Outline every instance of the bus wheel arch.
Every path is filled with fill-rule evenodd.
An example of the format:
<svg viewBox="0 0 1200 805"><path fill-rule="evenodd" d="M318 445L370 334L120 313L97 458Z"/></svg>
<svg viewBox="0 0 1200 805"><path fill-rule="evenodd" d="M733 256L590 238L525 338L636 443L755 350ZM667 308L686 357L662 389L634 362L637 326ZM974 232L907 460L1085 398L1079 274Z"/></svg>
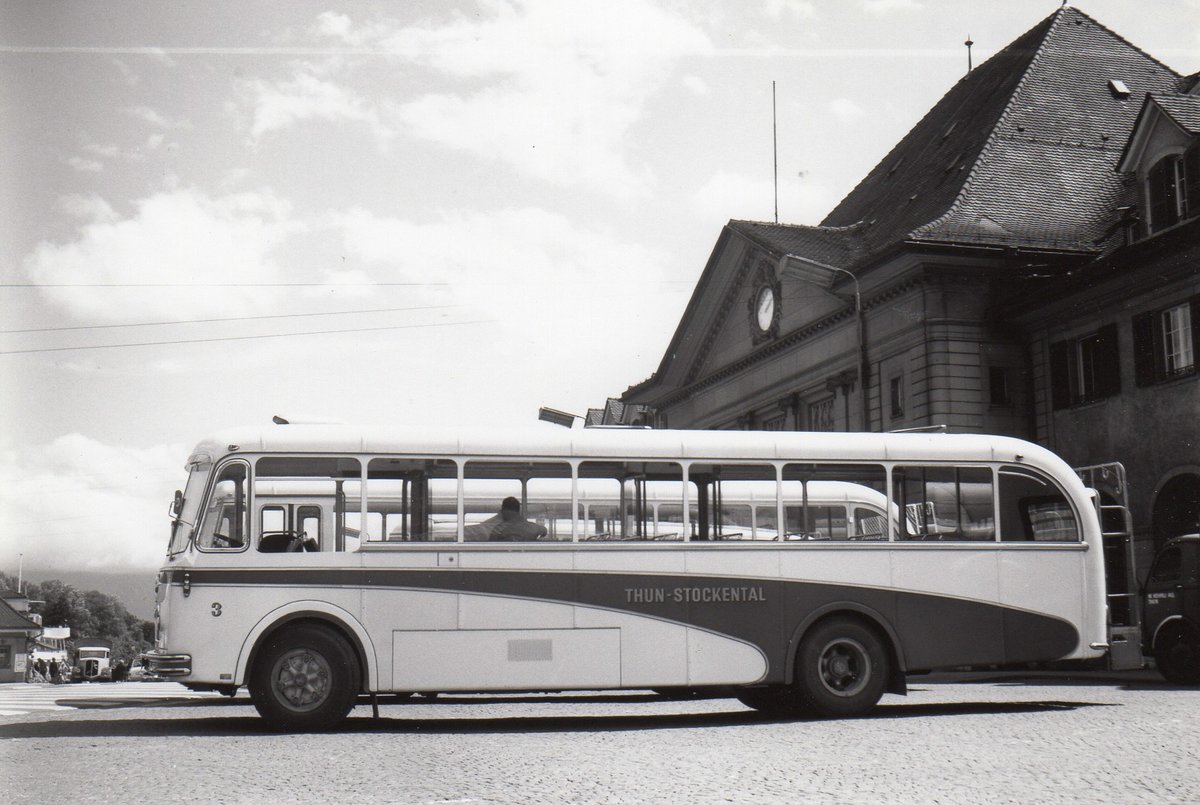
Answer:
<svg viewBox="0 0 1200 805"><path fill-rule="evenodd" d="M811 612L793 631L788 646L785 679L790 684L797 683L797 666L799 654L805 638L824 623L834 618L846 622L857 622L873 632L886 654L886 673L884 681L884 692L905 695L907 691L905 673L907 669L901 641L889 622L881 613L867 606L854 602L840 602L827 605Z"/></svg>
<svg viewBox="0 0 1200 805"><path fill-rule="evenodd" d="M378 671L374 656L374 649L364 629L345 611L308 601L297 601L268 613L251 632L244 643L235 678L247 685L263 646L271 636L281 629L295 627L306 622L321 625L334 631L347 642L356 655L360 676L360 689L364 691L377 690L376 678Z"/></svg>
<svg viewBox="0 0 1200 805"><path fill-rule="evenodd" d="M322 619L296 618L280 624L265 635L256 647L255 658L249 668L247 682L255 708L272 728L283 731L323 731L337 726L351 710L362 688L363 677L361 656L345 633Z"/></svg>

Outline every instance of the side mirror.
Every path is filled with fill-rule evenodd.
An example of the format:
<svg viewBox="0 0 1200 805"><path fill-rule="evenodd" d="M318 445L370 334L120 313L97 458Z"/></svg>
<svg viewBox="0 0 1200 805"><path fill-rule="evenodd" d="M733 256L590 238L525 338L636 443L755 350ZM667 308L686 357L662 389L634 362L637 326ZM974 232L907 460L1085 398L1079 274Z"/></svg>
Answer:
<svg viewBox="0 0 1200 805"><path fill-rule="evenodd" d="M170 515L177 520L182 511L183 505L183 493L179 490L174 491L174 497L170 507Z"/></svg>

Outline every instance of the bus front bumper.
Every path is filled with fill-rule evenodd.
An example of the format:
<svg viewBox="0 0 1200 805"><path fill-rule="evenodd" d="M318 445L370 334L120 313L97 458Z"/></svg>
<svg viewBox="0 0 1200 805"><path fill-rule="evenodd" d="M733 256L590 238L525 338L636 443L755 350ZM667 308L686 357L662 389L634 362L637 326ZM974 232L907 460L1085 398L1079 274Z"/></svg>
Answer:
<svg viewBox="0 0 1200 805"><path fill-rule="evenodd" d="M191 675L191 654L165 652L156 650L152 650L139 656L147 672L165 677L179 677Z"/></svg>

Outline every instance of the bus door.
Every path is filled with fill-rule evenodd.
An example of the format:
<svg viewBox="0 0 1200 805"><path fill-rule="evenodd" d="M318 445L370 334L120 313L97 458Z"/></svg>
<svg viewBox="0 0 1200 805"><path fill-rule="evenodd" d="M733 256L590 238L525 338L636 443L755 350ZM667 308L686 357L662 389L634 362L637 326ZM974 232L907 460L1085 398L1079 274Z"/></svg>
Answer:
<svg viewBox="0 0 1200 805"><path fill-rule="evenodd" d="M1128 506L1128 489L1124 466L1118 462L1074 468L1083 483L1098 492L1095 500L1102 529L1109 619L1108 628L1109 655L1108 662L1110 670L1125 670L1141 668L1143 664L1141 644L1142 610L1139 593L1139 583L1131 513Z"/></svg>

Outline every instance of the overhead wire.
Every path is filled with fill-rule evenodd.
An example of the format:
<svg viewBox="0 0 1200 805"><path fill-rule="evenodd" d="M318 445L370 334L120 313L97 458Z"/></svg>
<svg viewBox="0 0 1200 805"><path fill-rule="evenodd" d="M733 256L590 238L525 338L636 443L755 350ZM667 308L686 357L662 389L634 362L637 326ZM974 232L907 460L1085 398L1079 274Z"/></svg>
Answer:
<svg viewBox="0 0 1200 805"><path fill-rule="evenodd" d="M331 311L283 314L272 314L252 316L179 320L167 321L50 327L0 330L0 334L17 334L41 332L49 332L159 326L206 323L216 323L324 316L353 315L442 309L461 306L459 305L434 305L424 306L342 311Z"/></svg>
<svg viewBox="0 0 1200 805"><path fill-rule="evenodd" d="M291 337L298 336L336 334L436 327L460 326L496 323L496 319L472 321L381 326L364 328L355 328L252 335L218 337L125 343L119 344L105 344L8 350L0 350L0 355L6 355L74 351L204 343Z"/></svg>

